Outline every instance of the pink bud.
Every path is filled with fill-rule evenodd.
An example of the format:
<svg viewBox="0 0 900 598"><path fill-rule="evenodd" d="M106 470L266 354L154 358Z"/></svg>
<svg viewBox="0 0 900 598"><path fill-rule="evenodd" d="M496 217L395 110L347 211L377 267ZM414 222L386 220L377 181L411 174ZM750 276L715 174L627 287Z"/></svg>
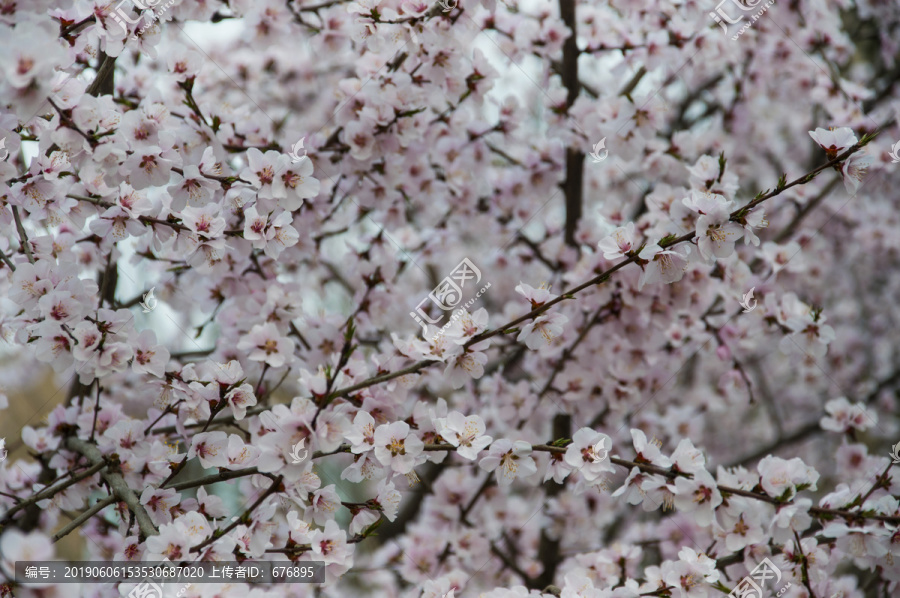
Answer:
<svg viewBox="0 0 900 598"><path fill-rule="evenodd" d="M731 353L727 346L723 345L719 345L716 351L717 356L723 361L731 360Z"/></svg>

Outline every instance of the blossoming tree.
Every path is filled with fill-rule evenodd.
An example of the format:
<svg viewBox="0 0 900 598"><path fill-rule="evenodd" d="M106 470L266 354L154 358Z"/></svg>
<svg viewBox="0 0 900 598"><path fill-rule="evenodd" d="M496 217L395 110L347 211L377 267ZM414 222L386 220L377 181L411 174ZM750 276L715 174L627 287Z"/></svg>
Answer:
<svg viewBox="0 0 900 598"><path fill-rule="evenodd" d="M74 0L0 0L0 276L3 349L1 409L23 406L22 422L0 414L0 596L134 596L135 583L32 584L13 575L18 561L273 561L324 564L322 584L199 583L178 589L178 596L668 597L771 594L791 598L855 598L896 595L900 586L900 491L898 431L900 280L898 4L886 2L630 1L362 0ZM55 392L29 391L37 380L47 380ZM55 543L78 537L75 553Z"/></svg>

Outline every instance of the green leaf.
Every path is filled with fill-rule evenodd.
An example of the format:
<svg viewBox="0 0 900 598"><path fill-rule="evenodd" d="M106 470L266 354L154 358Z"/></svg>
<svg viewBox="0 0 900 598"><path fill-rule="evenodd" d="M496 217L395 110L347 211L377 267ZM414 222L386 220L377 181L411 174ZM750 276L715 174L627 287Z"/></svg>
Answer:
<svg viewBox="0 0 900 598"><path fill-rule="evenodd" d="M674 242L678 237L674 234L668 234L659 241L658 244L659 246L664 248Z"/></svg>
<svg viewBox="0 0 900 598"><path fill-rule="evenodd" d="M365 538L371 535L382 523L385 518L381 517L361 532L360 535Z"/></svg>

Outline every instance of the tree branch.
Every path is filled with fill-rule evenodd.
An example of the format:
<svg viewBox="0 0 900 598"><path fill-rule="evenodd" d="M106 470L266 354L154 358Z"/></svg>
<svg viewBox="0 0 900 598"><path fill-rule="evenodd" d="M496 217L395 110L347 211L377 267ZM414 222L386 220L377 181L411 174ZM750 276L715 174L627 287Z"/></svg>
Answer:
<svg viewBox="0 0 900 598"><path fill-rule="evenodd" d="M0 528L5 523L11 521L13 516L16 512L40 501L51 497L86 478L93 475L108 465L105 460L94 464L86 470L74 475L68 480L56 486L46 487L32 496L18 503L8 511L0 523Z"/></svg>
<svg viewBox="0 0 900 598"><path fill-rule="evenodd" d="M114 496L126 504L135 516L141 535L147 537L159 534L157 530L145 509L134 492L129 488L121 474L110 469L101 472L101 476L108 485ZM84 456L94 465L105 464L107 460L96 446L76 437L72 436L66 439L66 447L70 450Z"/></svg>
<svg viewBox="0 0 900 598"><path fill-rule="evenodd" d="M103 509L113 503L118 499L114 496L109 496L99 501L83 513L74 519L62 529L53 536L52 541L55 543L79 527Z"/></svg>

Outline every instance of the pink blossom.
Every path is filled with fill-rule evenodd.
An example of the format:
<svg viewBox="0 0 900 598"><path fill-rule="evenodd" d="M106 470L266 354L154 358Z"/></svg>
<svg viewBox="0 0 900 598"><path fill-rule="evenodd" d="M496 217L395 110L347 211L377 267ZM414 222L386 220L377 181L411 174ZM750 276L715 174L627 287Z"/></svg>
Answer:
<svg viewBox="0 0 900 598"><path fill-rule="evenodd" d="M346 533L338 528L337 523L333 520L329 520L324 527L324 531L315 530L310 535L310 543L312 547L312 551L317 560L326 564L345 564L353 553L353 546L346 543Z"/></svg>
<svg viewBox="0 0 900 598"><path fill-rule="evenodd" d="M588 428L581 428L575 432L572 443L567 448L565 455L565 461L573 468L577 470L589 481L597 480L602 474L614 471L608 459L608 451L612 448L611 438L607 435Z"/></svg>
<svg viewBox="0 0 900 598"><path fill-rule="evenodd" d="M238 350L249 351L248 358L254 361L263 361L273 367L280 367L290 361L294 343L292 339L281 335L274 323L270 323L254 325L248 333L240 339L237 345Z"/></svg>
<svg viewBox="0 0 900 598"><path fill-rule="evenodd" d="M823 429L841 433L857 430L863 431L877 425L878 417L876 413L867 408L865 404L861 402L851 404L844 396L828 401L825 405L825 410L828 415L820 420L820 424Z"/></svg>
<svg viewBox="0 0 900 598"><path fill-rule="evenodd" d="M232 389L226 393L225 398L230 406L236 420L240 421L245 418L247 408L257 405L257 399L250 384L245 383Z"/></svg>
<svg viewBox="0 0 900 598"><path fill-rule="evenodd" d="M258 191L262 198L274 198L274 183L277 177L283 170L286 165L287 158L275 151L268 151L264 154L256 148L252 148L247 151L248 166L241 172L241 178L250 182Z"/></svg>
<svg viewBox="0 0 900 598"><path fill-rule="evenodd" d="M742 227L736 223L730 221L729 204L721 203L710 208L708 212L702 212L697 221L696 235L698 240L698 247L701 255L708 260L713 260L717 258L726 258L734 252L734 245L742 236Z"/></svg>
<svg viewBox="0 0 900 598"><path fill-rule="evenodd" d="M228 443L226 452L227 464L222 467L229 469L241 469L255 466L258 460L260 450L256 447L244 443L238 435L233 434L228 437Z"/></svg>
<svg viewBox="0 0 900 598"><path fill-rule="evenodd" d="M656 243L652 243L640 251L639 258L649 260L649 264L645 265L639 283L639 290L643 288L645 284L659 282L670 284L681 280L688 265L687 255L675 250L664 250ZM687 247L685 251L689 254L691 248Z"/></svg>
<svg viewBox="0 0 900 598"><path fill-rule="evenodd" d="M841 163L841 172L843 176L843 180L847 193L855 196L867 172L868 167L874 163L874 158L870 156L855 153L845 161Z"/></svg>
<svg viewBox="0 0 900 598"><path fill-rule="evenodd" d="M516 286L515 291L519 293L529 300L533 310L556 298L559 296L550 293L549 288L544 288L544 285L536 289L525 283L521 282Z"/></svg>
<svg viewBox="0 0 900 598"><path fill-rule="evenodd" d="M171 509L180 502L181 495L172 489L146 488L140 498L141 504L145 506L148 513L157 525L165 523L171 523L173 520Z"/></svg>
<svg viewBox="0 0 900 598"><path fill-rule="evenodd" d="M465 459L476 460L480 451L486 448L493 440L491 436L485 435L485 424L479 415L465 416L458 411L449 412L446 418L439 418L435 420L435 428L439 435L450 444L457 448L457 453Z"/></svg>
<svg viewBox="0 0 900 598"><path fill-rule="evenodd" d="M497 476L498 483L503 486L508 486L517 478L523 478L537 473L536 464L531 456L532 450L531 445L524 441L518 440L514 442L507 439L501 439L491 443L488 455L479 460L479 466L484 470L493 472L499 468Z"/></svg>
<svg viewBox="0 0 900 598"><path fill-rule="evenodd" d="M813 131L808 132L811 138L821 147L825 149L830 159L834 158L837 154L857 143L857 138L851 129L847 127L841 127L836 129L828 129L818 128Z"/></svg>
<svg viewBox="0 0 900 598"><path fill-rule="evenodd" d="M488 340L470 346L469 348L461 351L454 357L448 359L449 363L445 371L445 375L453 388L460 388L470 379L476 380L482 377L484 370L484 365L488 362L488 357L483 351L490 345L490 341Z"/></svg>
<svg viewBox="0 0 900 598"><path fill-rule="evenodd" d="M774 498L782 498L791 499L800 490L807 489L816 490L816 483L820 476L815 470L804 464L802 460L798 458L787 460L769 455L761 460L757 466L760 476L760 485L767 494Z"/></svg>
<svg viewBox="0 0 900 598"><path fill-rule="evenodd" d="M409 425L405 422L400 421L381 425L375 429L373 440L375 456L382 465L390 466L393 471L403 474L409 473L413 468L418 457L422 452L424 444L415 434L411 434Z"/></svg>
<svg viewBox="0 0 900 598"><path fill-rule="evenodd" d="M604 259L613 260L623 257L630 252L637 249L638 244L635 235L635 228L633 222L629 222L625 227L619 227L610 235L601 240L597 247L603 252Z"/></svg>
<svg viewBox="0 0 900 598"><path fill-rule="evenodd" d="M191 446L187 454L188 459L198 457L203 468L219 467L225 467L228 463L228 435L224 432L206 432L198 434L193 437Z"/></svg>
<svg viewBox="0 0 900 598"><path fill-rule="evenodd" d="M134 348L134 359L132 363L132 369L136 372L140 372L149 373L161 378L165 376L165 367L169 358L169 354L168 350L157 344L156 334L150 329L142 331L137 337ZM95 337L90 335L93 333L86 333L83 337L86 342L90 345Z"/></svg>
<svg viewBox="0 0 900 598"><path fill-rule="evenodd" d="M707 471L702 470L693 474L693 479L679 477L675 479L675 506L679 511L692 514L694 520L701 526L709 526L714 520L715 508L723 502L715 480Z"/></svg>
<svg viewBox="0 0 900 598"><path fill-rule="evenodd" d="M535 350L548 345L556 338L562 335L564 330L564 326L568 320L567 316L557 313L543 314L523 325L519 334L516 340L520 342L524 340L526 346L530 349Z"/></svg>
<svg viewBox="0 0 900 598"><path fill-rule="evenodd" d="M375 421L369 413L361 410L356 415L353 421L353 426L345 435L346 439L351 443L351 451L355 454L357 454L374 449Z"/></svg>

